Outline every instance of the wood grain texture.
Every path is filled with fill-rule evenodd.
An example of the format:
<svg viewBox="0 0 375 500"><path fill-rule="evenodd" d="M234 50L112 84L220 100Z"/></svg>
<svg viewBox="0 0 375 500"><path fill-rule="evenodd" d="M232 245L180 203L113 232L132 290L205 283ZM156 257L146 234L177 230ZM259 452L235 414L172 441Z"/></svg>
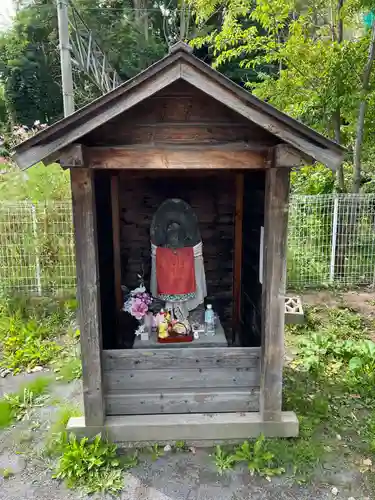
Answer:
<svg viewBox="0 0 375 500"><path fill-rule="evenodd" d="M201 413L234 412L259 411L259 388L238 390L215 389L201 389L193 390L187 388L179 391L170 390L147 392L139 391L108 395L105 398L107 415L130 415L184 413Z"/></svg>
<svg viewBox="0 0 375 500"><path fill-rule="evenodd" d="M315 161L312 157L302 153L294 148L286 144L279 144L271 149L272 153L274 156L274 161L272 166L276 167L297 168L307 164L310 165L315 163Z"/></svg>
<svg viewBox="0 0 375 500"><path fill-rule="evenodd" d="M84 147L80 144L74 143L67 147L63 149L58 156L61 167L65 168L82 167L84 166L84 155L83 151Z"/></svg>
<svg viewBox="0 0 375 500"><path fill-rule="evenodd" d="M105 371L114 370L143 370L164 369L168 366L168 369L215 368L233 368L252 369L259 366L260 352L260 348L241 348L237 347L225 348L192 348L186 349L175 349L135 350L129 349L103 350L103 366Z"/></svg>
<svg viewBox="0 0 375 500"><path fill-rule="evenodd" d="M254 142L271 146L277 144L277 140L262 128L246 119L215 99L209 97L204 93L186 82L180 80L160 91L146 101L140 103L121 115L111 120L89 134L85 138L85 145L98 146L141 144L156 144L160 142L168 142L172 144L215 144L223 142Z"/></svg>
<svg viewBox="0 0 375 500"><path fill-rule="evenodd" d="M102 425L105 413L103 395L101 358L102 344L98 261L94 190L92 173L89 169L81 168L74 168L71 173L71 181L73 208L73 218L75 235L77 282L79 309L80 336L83 374L83 391L85 415L87 425Z"/></svg>
<svg viewBox="0 0 375 500"><path fill-rule="evenodd" d="M282 403L282 375L284 355L285 292L287 227L288 219L289 181L290 170L281 167L268 170L266 174L266 185L264 241L264 273L262 305L262 316L263 320L262 331L261 393L260 404L260 409L265 419L276 419L280 418Z"/></svg>
<svg viewBox="0 0 375 500"><path fill-rule="evenodd" d="M260 169L265 167L265 154L261 151L248 150L245 145L242 150L228 146L227 148L214 148L206 146L201 149L196 148L182 149L170 149L159 147L145 149L141 148L123 148L119 147L97 148L88 148L88 155L90 168L99 169L174 169L181 169L185 170L194 169Z"/></svg>
<svg viewBox="0 0 375 500"><path fill-rule="evenodd" d="M208 122L203 114L201 118L201 122L178 122L166 121L151 123L139 123L141 117L135 117L133 123L126 115L114 123L108 123L106 127L101 130L94 131L96 135L90 134L89 138L85 139L88 146L108 146L142 144L149 144L166 142L170 144L192 144L197 142L208 145L229 142L256 140L262 141L262 137L261 133L250 126L242 123L230 122Z"/></svg>
<svg viewBox="0 0 375 500"><path fill-rule="evenodd" d="M227 388L250 387L259 386L260 382L260 368L258 366L253 368L212 368L204 369L200 368L182 369L167 369L169 368L154 370L118 370L104 371L103 375L105 391L106 395L127 390L147 390L182 389L217 388L215 387Z"/></svg>
<svg viewBox="0 0 375 500"><path fill-rule="evenodd" d="M123 299L121 285L121 260L120 237L120 216L119 193L119 179L117 174L113 173L111 176L111 198L112 220L113 253L114 281L116 305L118 311L122 309L123 305Z"/></svg>

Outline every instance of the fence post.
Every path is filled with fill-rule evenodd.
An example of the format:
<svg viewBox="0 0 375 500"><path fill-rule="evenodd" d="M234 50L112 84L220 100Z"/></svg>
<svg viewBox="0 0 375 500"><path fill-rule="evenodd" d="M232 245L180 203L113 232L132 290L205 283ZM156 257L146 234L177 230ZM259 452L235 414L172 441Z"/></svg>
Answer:
<svg viewBox="0 0 375 500"><path fill-rule="evenodd" d="M331 252L330 267L330 283L334 282L335 265L336 255L337 236L338 222L338 212L339 200L338 196L335 196L334 201L333 213L332 228Z"/></svg>
<svg viewBox="0 0 375 500"><path fill-rule="evenodd" d="M39 251L38 239L37 228L37 223L36 208L34 204L32 204L31 207L32 221L33 231L35 250L35 262L37 290L38 295L40 296L42 295L41 274L40 262Z"/></svg>

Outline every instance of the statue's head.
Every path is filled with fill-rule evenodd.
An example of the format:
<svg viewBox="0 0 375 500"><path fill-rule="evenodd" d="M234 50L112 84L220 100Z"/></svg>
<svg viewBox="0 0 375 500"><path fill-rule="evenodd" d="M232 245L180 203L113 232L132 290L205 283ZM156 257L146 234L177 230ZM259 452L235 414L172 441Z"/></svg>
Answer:
<svg viewBox="0 0 375 500"><path fill-rule="evenodd" d="M157 246L173 248L174 249L186 247L193 247L201 241L198 225L198 220L194 212L189 204L182 200L173 198L165 200L158 208L154 215L150 230L151 242Z"/></svg>
<svg viewBox="0 0 375 500"><path fill-rule="evenodd" d="M184 242L185 238L184 229L178 222L172 222L168 224L166 231L166 246L170 248L180 248L184 246Z"/></svg>

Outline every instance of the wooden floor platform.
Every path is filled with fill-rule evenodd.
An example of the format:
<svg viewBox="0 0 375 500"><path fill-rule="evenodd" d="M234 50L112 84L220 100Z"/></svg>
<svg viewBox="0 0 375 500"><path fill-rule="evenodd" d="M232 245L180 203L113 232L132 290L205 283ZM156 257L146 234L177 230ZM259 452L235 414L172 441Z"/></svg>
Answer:
<svg viewBox="0 0 375 500"><path fill-rule="evenodd" d="M222 413L149 415L108 416L103 427L86 427L84 417L74 417L69 420L67 430L76 433L78 437L86 436L91 437L99 433L116 443L132 443L140 446L146 442L170 442L181 440L191 443L209 446L214 442L236 441L258 436L262 433L267 437L298 437L299 424L294 412L282 412L279 421L264 421L259 412L241 412L239 413Z"/></svg>

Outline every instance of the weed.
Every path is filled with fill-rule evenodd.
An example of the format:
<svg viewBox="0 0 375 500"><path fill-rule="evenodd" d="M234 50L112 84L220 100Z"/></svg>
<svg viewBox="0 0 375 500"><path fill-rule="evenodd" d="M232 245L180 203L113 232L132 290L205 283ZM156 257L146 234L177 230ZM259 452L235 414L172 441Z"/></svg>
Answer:
<svg viewBox="0 0 375 500"><path fill-rule="evenodd" d="M65 444L64 439L66 427L68 422L71 417L81 416L82 414L81 410L77 407L72 405L66 405L61 407L58 411L56 416L50 428L46 438L46 443L45 447L44 452L47 456L56 456L61 452L64 445Z"/></svg>
<svg viewBox="0 0 375 500"><path fill-rule="evenodd" d="M181 440L182 441L176 441L174 444L174 450L177 452L181 452L188 451L188 447L185 441Z"/></svg>
<svg viewBox="0 0 375 500"><path fill-rule="evenodd" d="M0 476L4 478L2 479L7 479L11 477L14 473L11 469L7 468L2 468L4 469L0 469Z"/></svg>
<svg viewBox="0 0 375 500"><path fill-rule="evenodd" d="M122 490L124 482L120 462L116 453L116 445L108 443L102 440L99 434L90 442L86 437L78 441L74 434L67 436L65 434L61 437L62 449L62 453L58 461L55 472L54 478L63 480L67 487L80 489L89 494L96 492L115 494Z"/></svg>
<svg viewBox="0 0 375 500"><path fill-rule="evenodd" d="M2 345L3 355L3 359L1 365L9 369L14 373L17 373L27 369L31 369L39 365L45 365L53 359L61 352L62 348L55 342L50 339L51 331L48 324L39 323L35 317L24 321L20 316L16 315L8 318L2 318L0 325L0 340Z"/></svg>
<svg viewBox="0 0 375 500"><path fill-rule="evenodd" d="M367 320L345 308L317 308L312 312L313 319L305 329L302 325L299 330L289 331L291 345L297 345L297 357L284 372L284 409L296 411L300 424L300 439L286 440L274 440L267 443L267 449L277 457L278 464L292 471L295 480L302 482L308 480L321 463L324 468L324 463L334 456L359 454L373 459L375 454L375 414L373 410L375 402L373 391L375 379L375 344L367 338ZM372 471L368 471L368 480L371 484Z"/></svg>
<svg viewBox="0 0 375 500"><path fill-rule="evenodd" d="M131 455L121 455L118 457L121 467L125 470L130 469L136 467L139 463L138 452L136 451Z"/></svg>
<svg viewBox="0 0 375 500"><path fill-rule="evenodd" d="M9 402L3 399L1 400L0 401L0 429L10 426L13 420L13 411L11 406Z"/></svg>
<svg viewBox="0 0 375 500"><path fill-rule="evenodd" d="M46 394L47 390L52 382L52 378L48 376L40 376L27 383L22 385L20 391L21 393L24 389L28 389L31 392L36 396Z"/></svg>
<svg viewBox="0 0 375 500"><path fill-rule="evenodd" d="M155 461L159 458L163 456L164 456L164 452L162 448L156 443L150 447L151 457L153 461Z"/></svg>
<svg viewBox="0 0 375 500"><path fill-rule="evenodd" d="M24 388L23 393L11 394L5 394L4 398L9 404L12 410L13 419L14 417L17 421L24 420L29 420L33 411L35 408L44 406L45 403L49 397L48 395L37 395L35 394L27 388Z"/></svg>
<svg viewBox="0 0 375 500"><path fill-rule="evenodd" d="M71 356L62 360L60 367L55 370L58 374L55 380L61 380L65 382L70 382L76 379L80 379L82 376L82 364L80 358Z"/></svg>
<svg viewBox="0 0 375 500"><path fill-rule="evenodd" d="M233 458L235 462L246 462L251 475L255 474L269 478L269 477L282 474L285 470L280 467L276 467L274 464L275 454L266 448L264 435L260 435L257 440L253 443L246 441L240 446L236 448Z"/></svg>
<svg viewBox="0 0 375 500"><path fill-rule="evenodd" d="M227 471L232 470L235 462L235 460L234 456L229 453L225 452L220 445L216 445L214 456L214 461L219 474L222 475Z"/></svg>
<svg viewBox="0 0 375 500"><path fill-rule="evenodd" d="M31 382L22 386L18 393L5 394L3 399L0 402L0 428L8 427L14 420L18 420L18 421L30 418L35 408L43 406L49 397L49 396L45 394L51 380L46 377L39 377Z"/></svg>
<svg viewBox="0 0 375 500"><path fill-rule="evenodd" d="M315 439L307 439L300 438L296 439L274 439L267 442L267 447L277 458L278 463L282 465L286 470L291 469L293 476L298 483L305 482L308 480L313 473L316 467L321 461L325 454L323 443Z"/></svg>

